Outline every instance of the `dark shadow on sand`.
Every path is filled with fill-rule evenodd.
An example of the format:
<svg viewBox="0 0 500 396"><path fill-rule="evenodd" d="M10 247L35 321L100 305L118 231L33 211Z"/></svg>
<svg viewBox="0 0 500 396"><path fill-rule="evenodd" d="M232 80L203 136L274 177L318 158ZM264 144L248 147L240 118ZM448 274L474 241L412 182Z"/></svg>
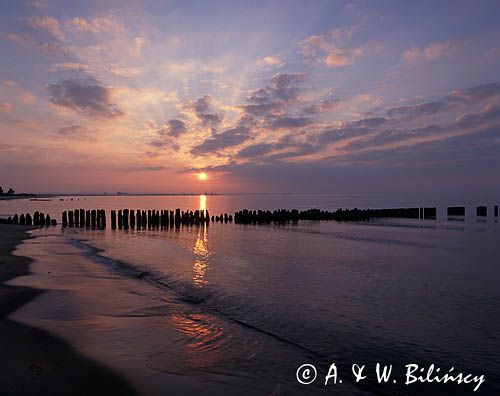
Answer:
<svg viewBox="0 0 500 396"><path fill-rule="evenodd" d="M0 225L0 364L0 392L2 396L21 395L33 396L68 395L74 396L87 395L118 395L125 396L137 394L130 385L111 370L96 362L81 355L68 344L46 332L8 319L8 315L44 291L27 287L4 285L5 280L28 274L31 259L12 255L15 246L23 240L28 238L27 227L11 225Z"/></svg>

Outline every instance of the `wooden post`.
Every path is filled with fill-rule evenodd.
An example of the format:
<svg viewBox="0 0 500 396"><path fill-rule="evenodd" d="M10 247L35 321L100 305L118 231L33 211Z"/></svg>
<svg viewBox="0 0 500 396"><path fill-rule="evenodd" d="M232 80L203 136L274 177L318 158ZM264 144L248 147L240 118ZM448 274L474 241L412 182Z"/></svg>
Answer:
<svg viewBox="0 0 500 396"><path fill-rule="evenodd" d="M57 226L57 222L56 219L51 219L51 226Z"/></svg>
<svg viewBox="0 0 500 396"><path fill-rule="evenodd" d="M85 213L84 209L80 209L80 227L84 227L85 225Z"/></svg>
<svg viewBox="0 0 500 396"><path fill-rule="evenodd" d="M101 228L104 229L106 228L106 212L103 208L101 211L101 217L102 215L101 222Z"/></svg>
<svg viewBox="0 0 500 396"><path fill-rule="evenodd" d="M487 215L487 207L485 206L478 206L476 209L476 216L481 217L486 217Z"/></svg>
<svg viewBox="0 0 500 396"><path fill-rule="evenodd" d="M80 222L79 219L79 211L80 210L76 209L74 211L74 217L75 227L79 227Z"/></svg>
<svg viewBox="0 0 500 396"><path fill-rule="evenodd" d="M142 227L145 228L147 227L147 220L146 211L144 210L143 209L141 214L142 222Z"/></svg>
<svg viewBox="0 0 500 396"><path fill-rule="evenodd" d="M45 219L45 224L46 226L50 226L51 224L51 219L49 214L48 213Z"/></svg>
<svg viewBox="0 0 500 396"><path fill-rule="evenodd" d="M132 208L130 211L130 226L133 230L135 227L135 212Z"/></svg>
<svg viewBox="0 0 500 396"><path fill-rule="evenodd" d="M94 208L91 212L91 226L92 228L96 228L96 219L97 221L96 216L96 211Z"/></svg>
<svg viewBox="0 0 500 396"><path fill-rule="evenodd" d="M117 228L116 217L116 212L115 210L111 210L111 225L112 229L116 229Z"/></svg>
<svg viewBox="0 0 500 396"><path fill-rule="evenodd" d="M30 214L28 212L26 215L26 225L27 225L31 226L32 224L32 218Z"/></svg>
<svg viewBox="0 0 500 396"><path fill-rule="evenodd" d="M74 225L73 211L69 210L71 211L68 211L69 225L69 227L73 227Z"/></svg>
<svg viewBox="0 0 500 396"><path fill-rule="evenodd" d="M180 227L181 223L181 212L179 208L178 207L175 211L175 227Z"/></svg>
<svg viewBox="0 0 500 396"><path fill-rule="evenodd" d="M123 225L123 221L122 210L120 210L122 209L118 210L118 228L121 229Z"/></svg>
<svg viewBox="0 0 500 396"><path fill-rule="evenodd" d="M68 222L67 213L66 211L63 211L62 216L62 225L63 227L67 227L68 226Z"/></svg>
<svg viewBox="0 0 500 396"><path fill-rule="evenodd" d="M137 224L137 228L141 228L142 226L141 210L139 208L136 212L136 218Z"/></svg>
<svg viewBox="0 0 500 396"><path fill-rule="evenodd" d="M173 210L170 210L169 222L169 226L170 228L174 227L174 214Z"/></svg>
<svg viewBox="0 0 500 396"><path fill-rule="evenodd" d="M128 209L124 209L123 212L123 225L125 229L128 229L129 227L129 211Z"/></svg>
<svg viewBox="0 0 500 396"><path fill-rule="evenodd" d="M91 211L89 210L86 211L85 220L85 227L90 228L91 224Z"/></svg>

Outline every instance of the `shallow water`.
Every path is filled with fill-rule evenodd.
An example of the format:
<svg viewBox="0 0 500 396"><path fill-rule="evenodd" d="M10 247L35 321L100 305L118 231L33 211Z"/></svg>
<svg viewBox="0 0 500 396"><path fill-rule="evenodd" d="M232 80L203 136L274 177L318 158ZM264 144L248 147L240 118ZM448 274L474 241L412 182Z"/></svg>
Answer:
<svg viewBox="0 0 500 396"><path fill-rule="evenodd" d="M410 363L431 364L486 376L486 381L475 394L494 395L500 390L498 354L500 350L498 336L500 328L499 248L500 226L491 219L486 222L382 221L359 224L328 222L302 222L297 225L248 226L232 224L212 224L208 227L184 227L179 230L100 230L45 228L34 232L38 237L21 244L17 253L35 258L31 275L10 282L44 288L47 292L15 313L13 319L53 331L71 342L82 353L98 359L122 374L144 394L234 394L257 395L283 394L396 395L463 395L472 393L472 385L432 384L405 386L401 384L376 384L373 375L361 384L356 384L350 372L351 363L366 364L371 370L377 362L393 365L398 379L403 378L404 365ZM314 385L305 386L297 383L295 372L302 363L314 363L321 373ZM337 363L343 384L321 386L331 362ZM299 206L293 202L281 207ZM189 201L179 207L188 208Z"/></svg>

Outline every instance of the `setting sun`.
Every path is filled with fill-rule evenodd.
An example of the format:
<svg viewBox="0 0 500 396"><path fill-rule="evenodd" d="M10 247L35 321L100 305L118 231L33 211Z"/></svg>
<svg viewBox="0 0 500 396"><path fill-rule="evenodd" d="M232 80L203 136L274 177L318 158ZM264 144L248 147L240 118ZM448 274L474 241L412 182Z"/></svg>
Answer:
<svg viewBox="0 0 500 396"><path fill-rule="evenodd" d="M197 176L200 181L204 181L208 179L208 175L206 173L202 172L200 173L198 173Z"/></svg>

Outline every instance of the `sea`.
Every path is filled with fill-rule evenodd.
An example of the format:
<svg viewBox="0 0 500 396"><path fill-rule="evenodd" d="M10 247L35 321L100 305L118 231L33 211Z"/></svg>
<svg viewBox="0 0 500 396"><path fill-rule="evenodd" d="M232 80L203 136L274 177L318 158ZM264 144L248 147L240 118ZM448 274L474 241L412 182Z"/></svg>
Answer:
<svg viewBox="0 0 500 396"><path fill-rule="evenodd" d="M472 395L500 395L500 226L489 201L488 217L476 218L475 203L468 203L465 219L447 219L445 206L464 202L418 202L363 195L268 194L255 195L123 196L55 196L39 200L0 201L0 216L39 210L60 221L62 210L95 209L134 209L207 210L213 215L245 209L321 209L438 206L438 215L436 220L386 219L365 222L303 221L287 224L251 225L225 223L164 229L97 230L82 228L45 227L30 231L34 237L17 246L15 254L32 257L31 274L11 280L9 284L35 287L46 291L13 313L10 319L49 331L72 345L77 351L117 371L142 395ZM406 381L408 364L416 364L424 377L432 364L437 374L484 376L484 381L475 392L475 383ZM376 374L377 364L392 368L390 381L379 381ZM365 378L356 380L355 371L361 367Z"/></svg>

